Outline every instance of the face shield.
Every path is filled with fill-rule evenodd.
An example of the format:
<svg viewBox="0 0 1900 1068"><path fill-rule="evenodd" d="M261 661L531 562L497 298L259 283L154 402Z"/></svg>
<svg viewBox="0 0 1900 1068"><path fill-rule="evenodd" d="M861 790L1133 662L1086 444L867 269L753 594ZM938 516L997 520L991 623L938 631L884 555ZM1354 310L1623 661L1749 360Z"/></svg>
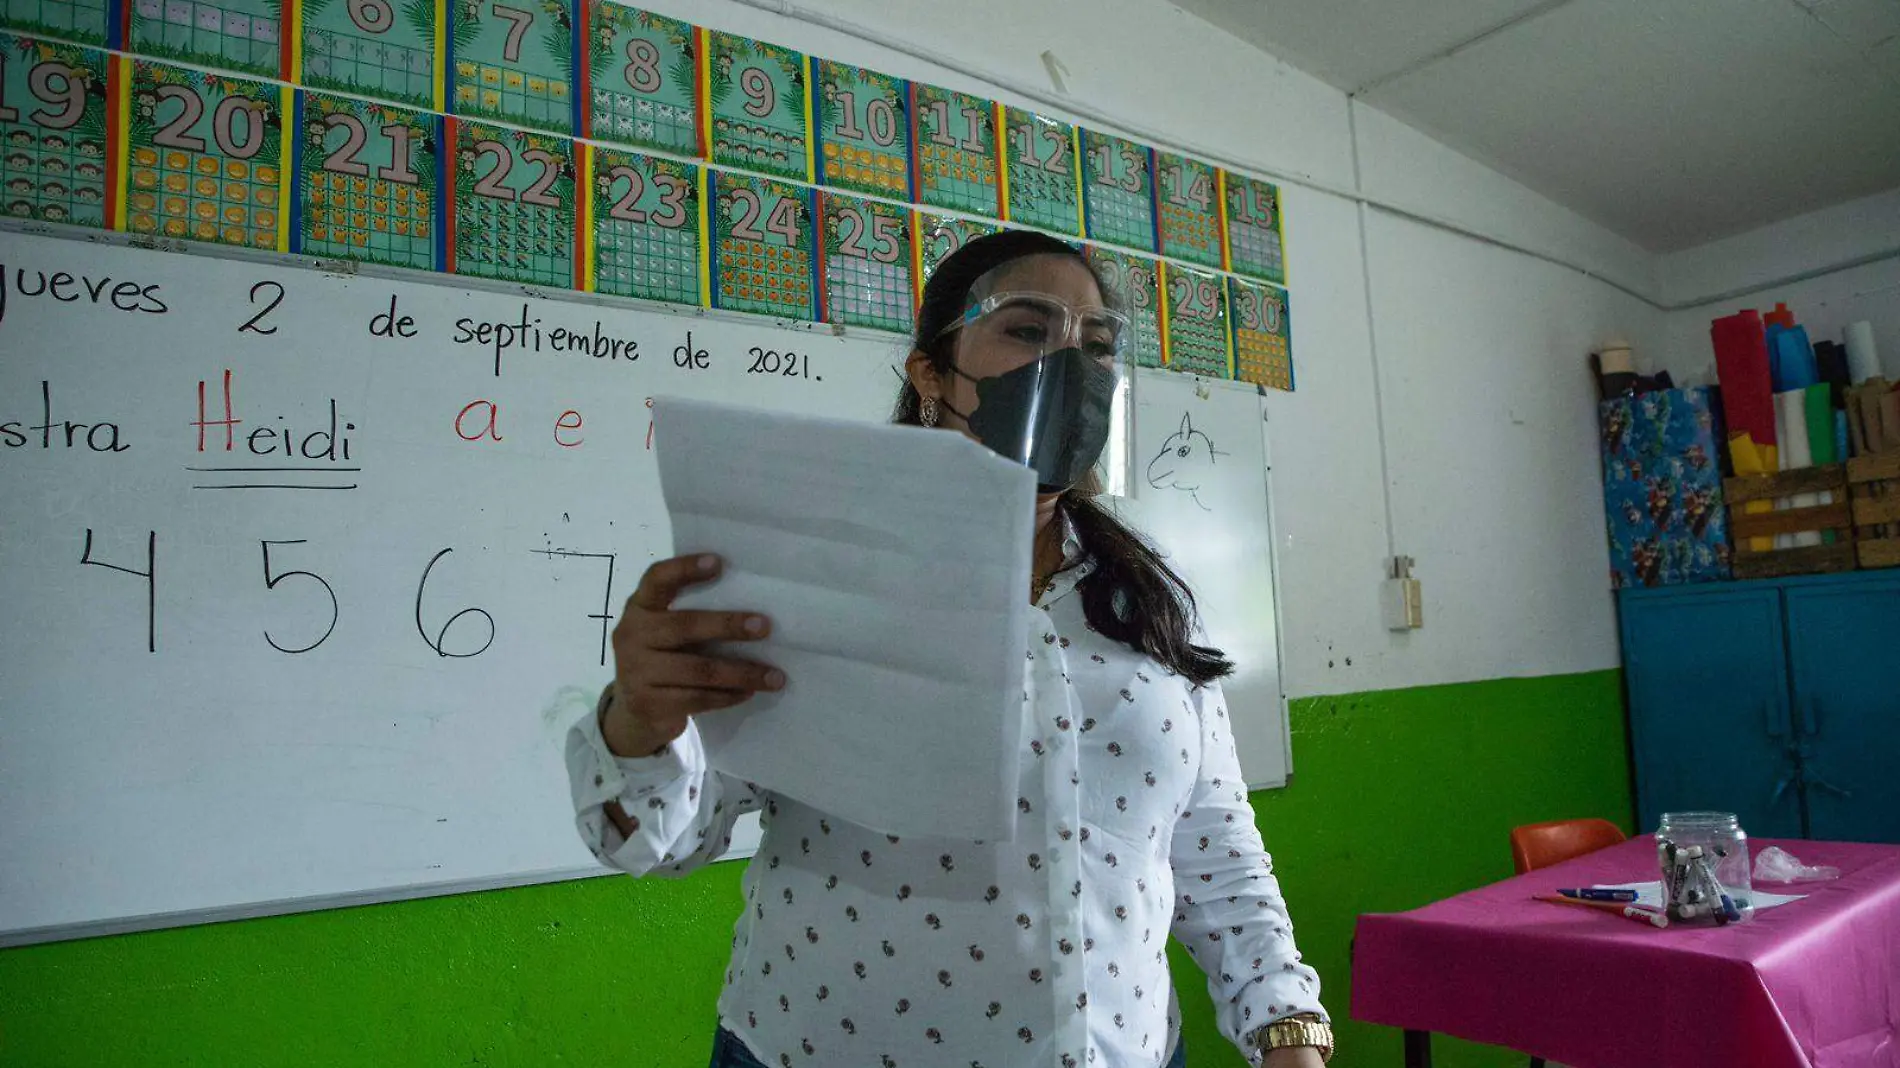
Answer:
<svg viewBox="0 0 1900 1068"><path fill-rule="evenodd" d="M1039 492L1052 493L1071 488L1094 468L1105 492L1125 492L1132 407L1129 386L1131 375L1125 352L1131 333L1127 316L1096 304L1076 305L1052 293L1019 287L992 291L992 277L1015 267L1009 263L977 281L964 314L939 336L954 336L952 372L972 385L976 401L966 412L946 399L943 406L966 422L970 433L991 450L1036 471Z"/></svg>

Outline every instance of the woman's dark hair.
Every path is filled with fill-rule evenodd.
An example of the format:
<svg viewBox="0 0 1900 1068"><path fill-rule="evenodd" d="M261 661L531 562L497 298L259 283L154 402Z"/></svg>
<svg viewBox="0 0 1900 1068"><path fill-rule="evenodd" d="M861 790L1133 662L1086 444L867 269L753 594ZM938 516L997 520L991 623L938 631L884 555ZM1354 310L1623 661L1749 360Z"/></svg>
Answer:
<svg viewBox="0 0 1900 1068"><path fill-rule="evenodd" d="M1089 627L1146 655L1198 686L1232 673L1233 665L1219 649L1193 643L1190 636L1197 621L1196 601L1189 587L1167 564L1151 544L1097 502L1092 479L1063 493L1058 506L1095 562L1095 570L1077 586ZM972 240L941 263L926 283L916 319L915 348L925 353L940 375L950 371L955 338L939 336L965 312L970 289L979 278L999 266L1032 255L1066 256L1090 271L1111 307L1118 300L1080 251L1065 242L1039 232L1008 230ZM920 426L920 394L906 378L896 402L893 422Z"/></svg>

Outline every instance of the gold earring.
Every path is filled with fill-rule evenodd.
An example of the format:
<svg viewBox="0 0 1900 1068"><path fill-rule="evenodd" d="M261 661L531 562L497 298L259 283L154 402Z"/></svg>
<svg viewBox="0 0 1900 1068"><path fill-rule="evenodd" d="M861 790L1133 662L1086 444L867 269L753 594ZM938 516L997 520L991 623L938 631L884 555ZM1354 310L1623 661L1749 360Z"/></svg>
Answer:
<svg viewBox="0 0 1900 1068"><path fill-rule="evenodd" d="M938 425L940 419L937 400L933 397L927 397L922 400L920 415L920 422L924 427L933 428Z"/></svg>

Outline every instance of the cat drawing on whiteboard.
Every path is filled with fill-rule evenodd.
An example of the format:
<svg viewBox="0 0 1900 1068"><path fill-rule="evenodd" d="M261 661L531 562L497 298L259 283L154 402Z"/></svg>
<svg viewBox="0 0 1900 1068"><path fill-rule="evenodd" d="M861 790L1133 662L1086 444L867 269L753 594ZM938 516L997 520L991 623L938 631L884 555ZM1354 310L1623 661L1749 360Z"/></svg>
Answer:
<svg viewBox="0 0 1900 1068"><path fill-rule="evenodd" d="M1190 413L1184 412L1178 431L1165 440L1161 449L1147 466L1147 481L1151 487L1186 492L1202 510L1213 510L1198 498L1198 491L1211 475L1217 456L1229 455L1216 449L1207 435L1193 428Z"/></svg>

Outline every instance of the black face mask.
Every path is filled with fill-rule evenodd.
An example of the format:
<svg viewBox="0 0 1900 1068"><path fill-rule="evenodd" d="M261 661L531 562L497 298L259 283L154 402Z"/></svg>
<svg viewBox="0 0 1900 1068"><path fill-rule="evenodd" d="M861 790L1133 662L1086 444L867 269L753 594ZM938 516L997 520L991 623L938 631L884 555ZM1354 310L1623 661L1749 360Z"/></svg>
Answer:
<svg viewBox="0 0 1900 1068"><path fill-rule="evenodd" d="M979 403L969 416L943 405L965 420L979 441L1001 455L1036 471L1039 493L1061 492L1076 484L1096 462L1109 438L1116 375L1074 346L1050 354L997 377L974 378L953 367L956 373L974 382Z"/></svg>

